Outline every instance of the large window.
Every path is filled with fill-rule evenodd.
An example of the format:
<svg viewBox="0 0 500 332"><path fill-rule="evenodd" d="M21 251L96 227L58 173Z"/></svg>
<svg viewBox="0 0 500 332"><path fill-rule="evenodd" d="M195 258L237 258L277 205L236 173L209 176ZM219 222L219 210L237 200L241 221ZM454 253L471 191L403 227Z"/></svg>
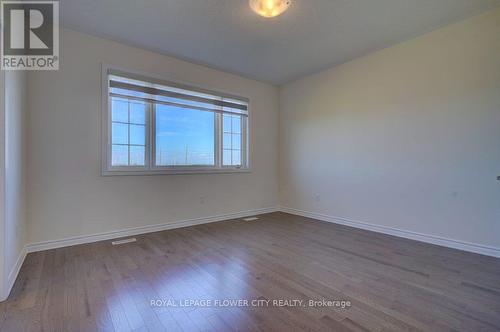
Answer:
<svg viewBox="0 0 500 332"><path fill-rule="evenodd" d="M213 172L239 171L248 169L248 100L242 98L148 78L111 69L104 68L103 75L106 90L103 104L105 109L103 133L107 140L104 146L103 174L147 174Z"/></svg>

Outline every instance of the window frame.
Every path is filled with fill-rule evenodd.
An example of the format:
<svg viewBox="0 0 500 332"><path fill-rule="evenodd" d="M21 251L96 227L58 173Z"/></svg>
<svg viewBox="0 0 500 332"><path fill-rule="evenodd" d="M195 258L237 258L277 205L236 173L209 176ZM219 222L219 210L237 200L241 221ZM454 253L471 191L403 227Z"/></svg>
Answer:
<svg viewBox="0 0 500 332"><path fill-rule="evenodd" d="M164 175L187 174L234 173L240 173L251 172L251 122L250 102L248 98L217 91L200 88L195 85L169 81L154 75L139 72L108 65L103 63L101 71L101 176L128 175ZM185 165L179 166L156 166L156 103L149 103L146 116L146 139L145 166L112 166L112 132L111 128L112 124L111 99L109 95L109 74L165 85L184 88L234 99L243 100L248 103L248 116L241 116L242 125L241 132L241 166L223 165L223 117L221 112L213 112L214 116L214 166Z"/></svg>

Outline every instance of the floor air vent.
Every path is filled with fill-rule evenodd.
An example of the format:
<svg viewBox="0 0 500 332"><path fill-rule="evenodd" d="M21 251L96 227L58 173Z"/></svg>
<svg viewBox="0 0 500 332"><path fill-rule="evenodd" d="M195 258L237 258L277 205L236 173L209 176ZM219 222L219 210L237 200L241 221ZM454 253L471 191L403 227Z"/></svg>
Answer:
<svg viewBox="0 0 500 332"><path fill-rule="evenodd" d="M250 217L246 218L243 218L244 221L254 221L260 219L257 217Z"/></svg>
<svg viewBox="0 0 500 332"><path fill-rule="evenodd" d="M138 241L135 239L137 238L127 238L129 239L124 239L120 240L112 241L112 245L118 245L134 242Z"/></svg>

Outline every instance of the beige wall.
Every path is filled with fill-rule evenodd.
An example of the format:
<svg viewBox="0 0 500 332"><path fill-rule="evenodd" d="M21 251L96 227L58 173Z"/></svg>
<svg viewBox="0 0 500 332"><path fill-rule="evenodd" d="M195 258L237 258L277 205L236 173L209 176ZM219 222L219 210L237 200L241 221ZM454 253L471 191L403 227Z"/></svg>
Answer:
<svg viewBox="0 0 500 332"><path fill-rule="evenodd" d="M280 91L280 140L281 202L283 206L383 226L500 248L500 182L495 179L500 173L500 11L498 9L430 33L424 36L372 54L286 85Z"/></svg>
<svg viewBox="0 0 500 332"><path fill-rule="evenodd" d="M3 301L7 297L5 287L4 277L5 263L5 198L5 117L4 86L5 72L0 70L0 301Z"/></svg>
<svg viewBox="0 0 500 332"><path fill-rule="evenodd" d="M32 72L29 78L29 136L28 140L29 164L28 170L29 196L29 239L30 243L163 223L181 220L277 206L277 151L278 89L273 86L106 40L63 29L61 37L61 70L54 72ZM100 177L100 82L102 62L112 65L152 74L169 80L178 81L250 98L251 104L253 139L252 144L254 152L251 173L229 174L107 177Z"/></svg>
<svg viewBox="0 0 500 332"><path fill-rule="evenodd" d="M24 146L25 142L26 90L26 73L19 71L5 71L4 76L4 96L2 100L4 108L4 124L2 131L4 142L4 149L3 154L4 162L2 191L3 199L2 207L3 217L3 249L1 253L4 264L2 275L4 294L0 300L7 296L16 275L16 266L25 245L25 213L26 203L25 180L25 151Z"/></svg>

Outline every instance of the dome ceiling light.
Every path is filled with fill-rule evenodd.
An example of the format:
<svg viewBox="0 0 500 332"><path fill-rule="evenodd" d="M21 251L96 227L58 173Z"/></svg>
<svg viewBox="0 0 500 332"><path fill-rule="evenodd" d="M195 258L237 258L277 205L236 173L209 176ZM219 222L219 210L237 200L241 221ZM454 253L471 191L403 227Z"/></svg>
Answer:
<svg viewBox="0 0 500 332"><path fill-rule="evenodd" d="M249 4L253 11L262 16L267 18L271 18L279 15L286 11L291 4L291 0L249 0Z"/></svg>

